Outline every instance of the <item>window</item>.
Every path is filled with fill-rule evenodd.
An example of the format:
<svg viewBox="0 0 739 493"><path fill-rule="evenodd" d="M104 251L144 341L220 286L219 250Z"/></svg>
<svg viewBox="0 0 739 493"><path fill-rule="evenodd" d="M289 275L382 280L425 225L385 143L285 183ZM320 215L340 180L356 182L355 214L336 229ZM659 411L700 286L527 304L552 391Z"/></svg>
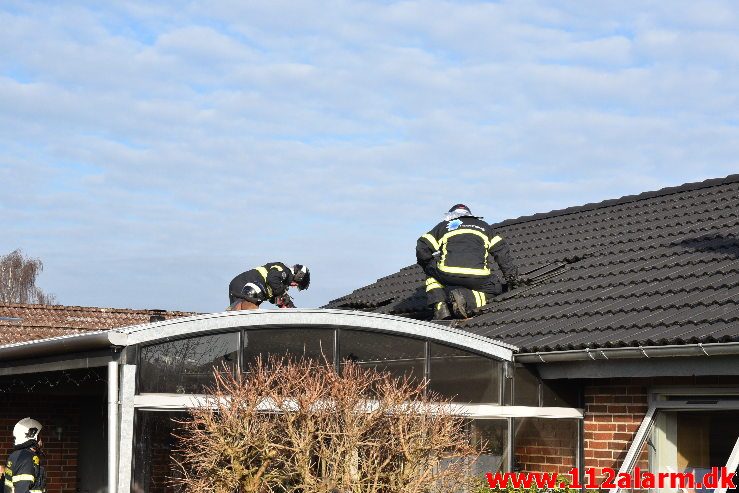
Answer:
<svg viewBox="0 0 739 493"><path fill-rule="evenodd" d="M532 371L525 366L517 366L515 370L513 386L514 384L513 404L517 406L540 406L539 387L539 379Z"/></svg>
<svg viewBox="0 0 739 493"><path fill-rule="evenodd" d="M435 343L429 343L430 349L430 358L429 389L447 397L452 397L455 402L478 403L499 403L500 385L500 376L502 369L502 364L495 360L470 353L466 351Z"/></svg>
<svg viewBox="0 0 739 493"><path fill-rule="evenodd" d="M508 420L504 419L476 419L470 421L470 432L472 444L474 447L482 446L482 452L479 458L475 463L473 467L473 473L481 477L488 472L507 471L508 427Z"/></svg>
<svg viewBox="0 0 739 493"><path fill-rule="evenodd" d="M735 390L724 395L717 389L696 389L689 392L684 391L680 393L658 392L652 395L651 405L634 438L619 472L632 473L636 467L654 473L693 473L696 484L702 481L704 475L714 467L726 467L731 471L736 470L739 460L739 432L736 424L739 419L739 391ZM684 490L705 493L721 490L707 487L698 488L697 484Z"/></svg>
<svg viewBox="0 0 739 493"><path fill-rule="evenodd" d="M363 367L372 367L378 370L390 372L394 377L401 378L405 376L412 377L421 381L425 374L425 341L405 337L372 332L349 330L341 330L339 342L341 361L352 361Z"/></svg>
<svg viewBox="0 0 739 493"><path fill-rule="evenodd" d="M178 340L142 347L140 353L139 393L203 393L205 388L213 383L213 369L225 366L235 371L237 360L239 333L227 333L201 336Z"/></svg>
<svg viewBox="0 0 739 493"><path fill-rule="evenodd" d="M169 412L159 411L138 411L135 416L135 425L134 466L131 491L145 493L172 493L182 491L174 487L169 483L177 474L178 470L172 452L176 445L175 439L172 434L178 424L173 420L183 420L189 418L189 413L182 411Z"/></svg>
<svg viewBox="0 0 739 493"><path fill-rule="evenodd" d="M290 329L265 329L245 330L244 335L244 345L243 349L244 367L246 371L261 354L264 358L267 354L279 355L285 355L297 358L306 358L318 361L327 361L332 365L334 358L334 341L335 329L292 328Z"/></svg>

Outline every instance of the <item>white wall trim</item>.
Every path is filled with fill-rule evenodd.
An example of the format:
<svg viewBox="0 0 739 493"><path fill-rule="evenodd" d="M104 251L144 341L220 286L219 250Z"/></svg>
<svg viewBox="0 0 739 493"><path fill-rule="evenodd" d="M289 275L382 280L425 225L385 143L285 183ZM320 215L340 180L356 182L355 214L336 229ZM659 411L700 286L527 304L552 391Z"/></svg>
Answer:
<svg viewBox="0 0 739 493"><path fill-rule="evenodd" d="M491 404L471 404L453 403L448 407L456 414L477 419L514 418L522 418L526 417L552 419L583 419L583 410L575 408L554 407L503 406ZM206 406L212 403L212 397L200 394L141 394L134 397L134 407L138 409L157 410L184 410L192 408ZM266 411L275 409L268 404L264 404L263 409Z"/></svg>

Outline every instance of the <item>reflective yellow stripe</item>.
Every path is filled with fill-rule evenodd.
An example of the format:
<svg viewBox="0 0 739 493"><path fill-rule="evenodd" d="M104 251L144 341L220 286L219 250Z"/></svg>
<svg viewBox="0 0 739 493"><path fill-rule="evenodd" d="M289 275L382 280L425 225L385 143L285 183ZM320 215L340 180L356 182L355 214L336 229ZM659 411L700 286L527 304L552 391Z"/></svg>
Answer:
<svg viewBox="0 0 739 493"><path fill-rule="evenodd" d="M258 267L254 270L257 270L264 279L265 283L267 298L272 298L272 290L268 283L266 282L267 280L268 270L264 267Z"/></svg>
<svg viewBox="0 0 739 493"><path fill-rule="evenodd" d="M491 271L486 268L478 269L474 268L454 267L439 265L439 270L452 274L460 274L478 276L485 276L489 275Z"/></svg>
<svg viewBox="0 0 739 493"><path fill-rule="evenodd" d="M438 241L429 233L427 233L423 235L422 234L421 238L426 239L431 245L434 249L434 250L438 250L440 249L440 245Z"/></svg>
<svg viewBox="0 0 739 493"><path fill-rule="evenodd" d="M36 489L33 489L29 490L29 493L44 493L43 490Z"/></svg>
<svg viewBox="0 0 739 493"><path fill-rule="evenodd" d="M443 285L436 280L435 278L431 277L430 277L426 279L426 290L427 292L431 290L436 289L443 288Z"/></svg>
<svg viewBox="0 0 739 493"><path fill-rule="evenodd" d="M456 229L458 230L451 231L445 234L440 240L440 244L444 244L451 237L456 236L462 234L474 234L482 238L485 245L487 248L489 241L487 235L480 231L472 229Z"/></svg>
<svg viewBox="0 0 739 493"><path fill-rule="evenodd" d="M5 485L11 488L13 487L13 483L8 479L5 480Z"/></svg>
<svg viewBox="0 0 739 493"><path fill-rule="evenodd" d="M466 228L465 230L456 230L445 234L441 239L442 253L438 268L442 271L454 274L473 275L478 276L489 275L491 271L489 269L487 265L487 254L485 254L484 266L482 269L476 268L455 267L446 265L447 249L448 238L462 234L473 234L478 236L483 239L485 251L488 251L488 238L483 232Z"/></svg>
<svg viewBox="0 0 739 493"><path fill-rule="evenodd" d="M14 483L22 481L29 481L33 482L35 479L34 475L30 474L19 474L21 475L13 476L12 481Z"/></svg>
<svg viewBox="0 0 739 493"><path fill-rule="evenodd" d="M476 291L473 290L472 293L474 294L476 302L476 306L479 308L485 305L486 303L486 296L484 292Z"/></svg>
<svg viewBox="0 0 739 493"><path fill-rule="evenodd" d="M491 248L496 244L502 240L502 237L496 235L496 236L491 239L489 243L489 247L487 248Z"/></svg>
<svg viewBox="0 0 739 493"><path fill-rule="evenodd" d="M277 265L273 265L270 269L275 269L281 272L284 270L281 266Z"/></svg>

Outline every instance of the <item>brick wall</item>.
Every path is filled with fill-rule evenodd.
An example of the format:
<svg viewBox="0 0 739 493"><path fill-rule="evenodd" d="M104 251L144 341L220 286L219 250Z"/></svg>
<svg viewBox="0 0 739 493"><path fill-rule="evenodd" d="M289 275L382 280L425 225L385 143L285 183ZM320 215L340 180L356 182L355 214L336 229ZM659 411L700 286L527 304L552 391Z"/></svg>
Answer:
<svg viewBox="0 0 739 493"><path fill-rule="evenodd" d="M600 481L605 478L602 473L603 468L611 468L618 471L648 408L648 391L650 387L684 386L689 387L719 385L739 385L739 377L704 377L674 378L662 377L658 378L639 378L600 379L578 384L583 386L585 419L584 424L584 463L586 468L594 468ZM546 472L567 473L575 463L577 440L569 429L560 426L546 425L546 420L538 420L541 424L525 426L520 425L527 420L516 420L515 458L518 469L527 472ZM648 470L648 450L644 447L636 465L644 470ZM570 385L579 385L573 381Z"/></svg>
<svg viewBox="0 0 739 493"><path fill-rule="evenodd" d="M651 386L667 387L672 386L691 387L721 385L739 385L739 378L731 376L717 376L713 377L693 377L673 378L667 377L651 378L613 379L592 381L584 387L585 404L584 443L585 450L584 459L586 468L595 468L599 478L603 478L602 469L608 467L618 471L622 463L648 408L648 391ZM648 449L644 447L636 465L643 470L648 470Z"/></svg>
<svg viewBox="0 0 739 493"><path fill-rule="evenodd" d="M29 394L0 394L0 449L2 453L2 463L5 464L13 443L12 430L16 423L24 417L31 417L41 422L44 427L41 433L44 455L43 462L47 471L47 493L75 493L77 489L77 470L79 439L79 399L62 396L41 396Z"/></svg>
<svg viewBox="0 0 739 493"><path fill-rule="evenodd" d="M585 386L584 457L585 467L596 469L598 478L603 478L602 472L603 468L611 468L618 471L648 408L647 386L649 382L634 380L601 381L596 385ZM641 469L648 469L648 450L645 449L637 464Z"/></svg>
<svg viewBox="0 0 739 493"><path fill-rule="evenodd" d="M533 418L522 418L514 421L516 439L514 452L516 469L527 472L542 472L566 474L576 465L577 443L577 422L573 420L560 420Z"/></svg>

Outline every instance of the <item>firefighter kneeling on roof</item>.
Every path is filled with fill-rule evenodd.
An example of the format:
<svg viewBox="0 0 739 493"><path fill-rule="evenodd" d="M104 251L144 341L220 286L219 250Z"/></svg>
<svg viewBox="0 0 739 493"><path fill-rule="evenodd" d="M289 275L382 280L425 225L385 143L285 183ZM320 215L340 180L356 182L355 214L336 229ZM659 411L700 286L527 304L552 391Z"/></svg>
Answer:
<svg viewBox="0 0 739 493"><path fill-rule="evenodd" d="M257 309L262 302L267 300L281 308L295 308L292 299L287 293L290 287L296 287L301 291L307 289L310 283L310 271L305 265L297 264L291 268L280 262L272 262L244 272L236 276L229 284L229 294L230 310Z"/></svg>
<svg viewBox="0 0 739 493"><path fill-rule="evenodd" d="M29 417L21 420L14 426L13 433L15 445L8 459L4 474L4 493L46 493L46 484L45 471L40 462L42 441L38 439L42 426L38 421Z"/></svg>
<svg viewBox="0 0 739 493"><path fill-rule="evenodd" d="M517 274L517 268L511 258L505 240L494 233L490 225L483 221L481 217L473 216L469 208L462 203L453 206L445 216L444 220L418 239L416 250L417 261L427 275L426 290L429 305L433 307L435 319L440 320L452 318L452 312L455 318L468 318L477 314L488 301L488 296L501 294L504 289L503 282L491 269L491 256L500 268L507 282L513 282ZM452 309L450 313L448 302L451 302Z"/></svg>

